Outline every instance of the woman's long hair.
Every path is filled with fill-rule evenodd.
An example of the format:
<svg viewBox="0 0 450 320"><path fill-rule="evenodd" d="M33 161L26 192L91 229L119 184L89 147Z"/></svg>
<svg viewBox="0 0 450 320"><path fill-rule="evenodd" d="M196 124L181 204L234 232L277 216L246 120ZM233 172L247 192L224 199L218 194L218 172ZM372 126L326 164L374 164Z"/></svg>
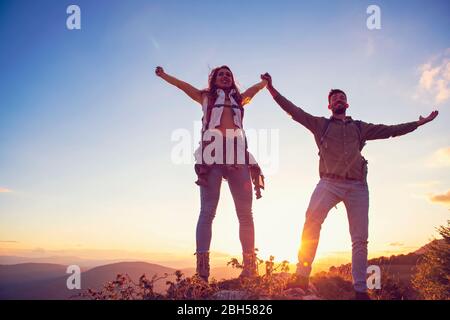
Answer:
<svg viewBox="0 0 450 320"><path fill-rule="evenodd" d="M226 69L231 72L232 78L232 84L231 89L235 90L233 97L239 105L240 106L242 106L242 97L238 88L235 82L234 76L233 73L229 67L225 65L219 67L217 67L212 70L209 75L208 80L208 88L202 91L208 95L208 104L210 105L214 103L216 101L217 97L217 91L218 87L215 84L218 72L221 69Z"/></svg>

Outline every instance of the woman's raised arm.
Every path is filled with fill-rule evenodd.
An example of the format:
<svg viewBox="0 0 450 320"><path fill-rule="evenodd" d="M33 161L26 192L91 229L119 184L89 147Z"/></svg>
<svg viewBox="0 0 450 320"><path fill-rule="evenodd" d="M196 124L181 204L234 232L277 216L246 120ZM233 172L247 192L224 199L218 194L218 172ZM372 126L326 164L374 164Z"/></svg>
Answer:
<svg viewBox="0 0 450 320"><path fill-rule="evenodd" d="M202 95L201 90L200 90L185 82L167 74L162 67L158 66L157 68L156 66L155 74L163 79L167 82L175 86L183 91L191 98L201 104L202 104Z"/></svg>
<svg viewBox="0 0 450 320"><path fill-rule="evenodd" d="M267 81L263 79L263 80L254 85L246 90L242 93L242 104L244 105L250 103L251 99L261 90L267 85Z"/></svg>

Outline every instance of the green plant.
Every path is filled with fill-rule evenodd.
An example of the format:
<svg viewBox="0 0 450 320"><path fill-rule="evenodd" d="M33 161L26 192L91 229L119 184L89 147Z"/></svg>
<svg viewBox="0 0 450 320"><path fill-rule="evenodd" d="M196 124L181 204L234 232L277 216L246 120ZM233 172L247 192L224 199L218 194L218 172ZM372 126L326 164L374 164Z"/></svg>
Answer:
<svg viewBox="0 0 450 320"><path fill-rule="evenodd" d="M450 219L447 223L447 226L441 226L437 229L443 240L436 240L430 243L425 253L417 265L416 272L412 278L412 284L419 294L420 298L428 300L450 300Z"/></svg>
<svg viewBox="0 0 450 320"><path fill-rule="evenodd" d="M154 276L149 280L144 274L139 278L139 282L135 283L128 274L118 274L115 280L105 284L101 290L97 290L89 289L79 295L82 298L86 298L94 300L138 300L136 299L145 300L155 300L164 298L164 296L158 293L154 292L154 283L168 277L169 275L165 273L163 277Z"/></svg>

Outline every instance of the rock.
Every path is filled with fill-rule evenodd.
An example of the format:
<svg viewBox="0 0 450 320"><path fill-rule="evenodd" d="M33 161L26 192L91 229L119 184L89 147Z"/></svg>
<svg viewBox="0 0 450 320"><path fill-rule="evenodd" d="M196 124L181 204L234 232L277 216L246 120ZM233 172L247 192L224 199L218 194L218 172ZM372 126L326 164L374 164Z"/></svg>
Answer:
<svg viewBox="0 0 450 320"><path fill-rule="evenodd" d="M243 291L235 290L223 290L216 292L212 297L212 299L217 300L245 300L247 297L247 292Z"/></svg>
<svg viewBox="0 0 450 320"><path fill-rule="evenodd" d="M314 295L319 296L319 294L317 288L313 285L315 284L310 283L309 286L308 291Z"/></svg>
<svg viewBox="0 0 450 320"><path fill-rule="evenodd" d="M287 296L298 297L302 297L306 295L305 291L300 288L294 288L283 291L285 292L282 293Z"/></svg>
<svg viewBox="0 0 450 320"><path fill-rule="evenodd" d="M303 296L302 300L323 300L315 295L305 295L307 296Z"/></svg>

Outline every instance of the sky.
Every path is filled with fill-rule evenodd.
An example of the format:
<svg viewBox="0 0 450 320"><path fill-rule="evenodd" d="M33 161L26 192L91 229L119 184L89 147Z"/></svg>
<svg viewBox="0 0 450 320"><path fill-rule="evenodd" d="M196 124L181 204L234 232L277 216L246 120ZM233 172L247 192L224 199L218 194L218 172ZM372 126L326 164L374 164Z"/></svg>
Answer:
<svg viewBox="0 0 450 320"><path fill-rule="evenodd" d="M118 258L127 256L165 259L169 257L192 257L195 247L195 228L201 203L190 153L186 164L174 162L175 132L187 132L192 153L196 147L201 108L183 93L154 75L154 68L160 64L167 72L201 89L206 87L208 73L214 66L229 65L242 91L258 81L261 73L270 72L280 93L313 115L328 116L327 95L331 87L346 90L350 106L348 112L353 118L375 123L394 124L413 121L435 109L441 111L437 119L408 135L392 139L369 142L362 153L369 161L370 218L369 255L414 251L436 235L435 229L450 218L450 116L450 3L446 1L188 1L109 1L17 0L0 1L0 255L31 255L74 254L80 256ZM295 261L307 204L319 178L317 149L312 135L284 113L265 90L260 92L246 108L244 124L248 133L258 132L249 144L267 177L262 199L253 202L257 246L262 256ZM223 182L220 202L213 228L212 252L239 255L238 223L228 186ZM344 206L340 203L329 215L323 226L318 257L344 256L350 258L351 243ZM81 10L81 30L68 30L66 7L75 3ZM381 9L381 29L369 30L366 22L370 15L365 11L373 3ZM272 139L267 156L258 147L258 141L266 146L265 133Z"/></svg>

